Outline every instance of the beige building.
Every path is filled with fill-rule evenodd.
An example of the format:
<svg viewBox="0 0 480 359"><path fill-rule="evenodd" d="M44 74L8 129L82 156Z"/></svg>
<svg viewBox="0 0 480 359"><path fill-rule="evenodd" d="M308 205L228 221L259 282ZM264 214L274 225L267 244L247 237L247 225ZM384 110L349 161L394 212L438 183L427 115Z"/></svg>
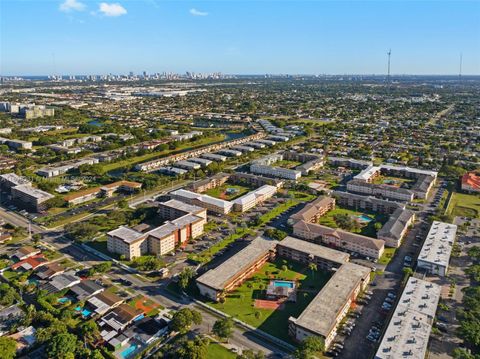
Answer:
<svg viewBox="0 0 480 359"><path fill-rule="evenodd" d="M207 221L206 209L200 207L194 206L175 200L171 200L163 203L158 203L158 212L160 217L166 220L165 224L145 232L123 226L120 227L115 230L108 232L107 247L110 252L125 256L128 260L147 254L164 255L175 250L176 246L184 246L190 239L195 238L203 234L203 228Z"/></svg>
<svg viewBox="0 0 480 359"><path fill-rule="evenodd" d="M315 243L322 243L332 247L358 253L364 256L376 259L380 258L384 251L384 241L352 233L339 229L335 229L325 226L317 224L300 221L293 225L293 234L298 237Z"/></svg>

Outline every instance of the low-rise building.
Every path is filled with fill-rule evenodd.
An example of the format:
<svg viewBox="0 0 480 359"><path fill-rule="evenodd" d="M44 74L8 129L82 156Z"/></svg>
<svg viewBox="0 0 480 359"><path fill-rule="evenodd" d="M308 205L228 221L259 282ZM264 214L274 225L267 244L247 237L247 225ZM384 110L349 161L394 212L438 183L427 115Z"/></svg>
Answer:
<svg viewBox="0 0 480 359"><path fill-rule="evenodd" d="M434 221L431 226L423 245L417 260L417 269L423 269L430 273L441 276L445 276L447 274L451 252L456 238L457 226L449 223Z"/></svg>
<svg viewBox="0 0 480 359"><path fill-rule="evenodd" d="M207 195L204 195L186 190L182 189L178 189L169 193L172 198L191 204L203 207L212 212L222 214L226 214L230 213L233 207L233 203Z"/></svg>
<svg viewBox="0 0 480 359"><path fill-rule="evenodd" d="M400 203L395 201L391 201L377 198L372 196L365 196L347 192L341 191L333 191L332 194L336 199L337 203L342 206L353 208L358 211L359 210L363 210L380 213L387 214L393 214L396 210L401 209L405 209L406 207L404 203Z"/></svg>
<svg viewBox="0 0 480 359"><path fill-rule="evenodd" d="M289 224L293 224L299 221L303 221L307 222L314 223L318 222L319 218L326 214L329 211L335 208L335 199L331 197L321 196L313 201L306 204L303 209L292 215L288 220Z"/></svg>
<svg viewBox="0 0 480 359"><path fill-rule="evenodd" d="M370 276L370 269L366 267L351 263L345 263L338 268L327 283L315 297L301 314L297 318L289 317L289 334L300 342L310 336L320 336L324 341L326 349L330 346L336 335L338 327L343 318L347 315L359 293L365 289L368 284Z"/></svg>
<svg viewBox="0 0 480 359"><path fill-rule="evenodd" d="M413 201L414 197L414 192L408 189L404 188L397 187L384 184L375 184L356 179L353 179L347 183L347 191L355 193L360 193L365 195L369 195L382 198L395 200L400 201Z"/></svg>
<svg viewBox="0 0 480 359"><path fill-rule="evenodd" d="M269 185L264 185L244 195L233 200L233 205L234 211L241 212L245 212L254 207L262 203L273 196L277 191L277 187Z"/></svg>
<svg viewBox="0 0 480 359"><path fill-rule="evenodd" d="M215 268L208 271L196 279L196 284L201 294L202 295L217 302L224 293L232 290L240 285L260 268L264 265L266 261L274 257L275 249L278 241L268 240L261 237L257 237L246 247Z"/></svg>
<svg viewBox="0 0 480 359"><path fill-rule="evenodd" d="M119 254L130 260L145 254L163 255L173 251L177 245L184 246L186 242L192 238L196 238L203 234L203 228L207 220L206 210L202 207L191 205L176 200L172 200L167 202L158 203L158 212L160 217L166 220L164 224L146 232L142 232L128 227L122 226L114 230L107 233L107 248L110 252Z"/></svg>
<svg viewBox="0 0 480 359"><path fill-rule="evenodd" d="M422 359L426 357L429 339L433 323L441 292L441 286L415 277L410 277L404 289L389 323L375 356L375 359L392 359L403 358Z"/></svg>
<svg viewBox="0 0 480 359"><path fill-rule="evenodd" d="M303 221L299 221L293 225L293 234L298 237L314 243L321 243L332 247L357 253L370 258L379 259L383 253L385 244L383 240L372 238L357 234L352 233L339 229L335 229L318 224L310 223Z"/></svg>
<svg viewBox="0 0 480 359"><path fill-rule="evenodd" d="M466 172L461 178L461 189L466 192L473 193L480 193L480 176L478 173L474 172Z"/></svg>
<svg viewBox="0 0 480 359"><path fill-rule="evenodd" d="M30 186L31 185L19 185L11 189L12 201L17 205L28 209L37 212L42 211L45 207L45 202L55 197L52 194Z"/></svg>
<svg viewBox="0 0 480 359"><path fill-rule="evenodd" d="M389 247L393 247L397 248L400 246L401 242L407 233L410 226L413 225L415 218L415 213L411 210L399 208L390 216L388 220L377 233L377 238L385 241L385 245Z"/></svg>

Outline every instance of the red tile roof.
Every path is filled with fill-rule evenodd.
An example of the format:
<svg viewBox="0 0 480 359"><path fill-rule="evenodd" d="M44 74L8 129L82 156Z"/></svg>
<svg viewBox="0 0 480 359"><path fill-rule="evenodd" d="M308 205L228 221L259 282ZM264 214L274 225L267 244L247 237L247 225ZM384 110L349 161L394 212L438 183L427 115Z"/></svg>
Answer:
<svg viewBox="0 0 480 359"><path fill-rule="evenodd" d="M462 185L466 185L476 189L480 189L480 176L478 175L474 172L468 172L463 175L461 181L462 181Z"/></svg>

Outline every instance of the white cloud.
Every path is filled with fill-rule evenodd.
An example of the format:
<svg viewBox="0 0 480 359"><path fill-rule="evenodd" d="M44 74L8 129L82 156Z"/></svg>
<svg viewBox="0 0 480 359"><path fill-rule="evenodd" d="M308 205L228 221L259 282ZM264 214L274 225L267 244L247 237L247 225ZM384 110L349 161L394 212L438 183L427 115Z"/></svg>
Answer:
<svg viewBox="0 0 480 359"><path fill-rule="evenodd" d="M61 3L59 7L60 11L65 12L79 11L83 11L84 10L86 6L82 3L76 0L66 0L62 3Z"/></svg>
<svg viewBox="0 0 480 359"><path fill-rule="evenodd" d="M193 9L189 9L191 10L189 11L191 15L196 16L207 16L208 14L208 12L206 12L200 11L194 8L191 8Z"/></svg>
<svg viewBox="0 0 480 359"><path fill-rule="evenodd" d="M110 3L101 2L99 6L99 12L101 12L104 16L115 17L127 14L127 10L121 5L118 3Z"/></svg>

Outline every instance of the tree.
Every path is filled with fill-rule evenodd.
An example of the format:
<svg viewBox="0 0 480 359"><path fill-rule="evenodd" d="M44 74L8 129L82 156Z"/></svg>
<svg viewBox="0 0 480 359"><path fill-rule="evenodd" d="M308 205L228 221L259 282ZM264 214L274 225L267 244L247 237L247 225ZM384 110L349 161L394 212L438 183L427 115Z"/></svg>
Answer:
<svg viewBox="0 0 480 359"><path fill-rule="evenodd" d="M190 328L194 324L198 325L202 323L202 318L200 312L187 308L182 308L173 315L170 325L171 329L174 331L182 333L186 333Z"/></svg>
<svg viewBox="0 0 480 359"><path fill-rule="evenodd" d="M237 359L265 359L265 354L262 352L261 351L255 352L253 350L249 349L248 350L244 350L243 349L242 354L237 355Z"/></svg>
<svg viewBox="0 0 480 359"><path fill-rule="evenodd" d="M5 337L0 337L0 351L2 359L12 359L16 357L16 342L14 339L7 337L3 336Z"/></svg>
<svg viewBox="0 0 480 359"><path fill-rule="evenodd" d="M284 264L281 266L282 271L285 272L288 270L288 266Z"/></svg>
<svg viewBox="0 0 480 359"><path fill-rule="evenodd" d="M203 359L207 358L209 341L208 338L197 337L193 340L189 340L185 341L179 346L175 352L175 357L181 359Z"/></svg>
<svg viewBox="0 0 480 359"><path fill-rule="evenodd" d="M181 289L185 290L188 286L190 282L191 279L195 276L195 272L193 268L189 267L185 267L180 273L178 276L179 280L179 282L178 282Z"/></svg>
<svg viewBox="0 0 480 359"><path fill-rule="evenodd" d="M16 290L8 284L4 283L3 283L1 284L0 285L0 305L4 306L8 306L12 305L15 300L16 296Z"/></svg>
<svg viewBox="0 0 480 359"><path fill-rule="evenodd" d="M47 353L50 358L67 359L72 358L76 350L78 345L78 341L76 336L72 334L68 333L63 333L57 335L50 339L47 345Z"/></svg>
<svg viewBox="0 0 480 359"><path fill-rule="evenodd" d="M95 341L98 337L99 337L100 333L97 323L93 320L89 320L79 325L78 329L79 333L79 335L84 341L91 342Z"/></svg>
<svg viewBox="0 0 480 359"><path fill-rule="evenodd" d="M317 354L322 354L325 349L325 345L324 341L321 337L317 336L309 336L304 339L300 345L300 347L296 350L294 354L295 358L302 359L306 359L315 358Z"/></svg>
<svg viewBox="0 0 480 359"><path fill-rule="evenodd" d="M228 341L228 339L232 336L233 332L234 324L233 320L230 318L224 318L216 321L213 326L212 331L213 333L219 337Z"/></svg>
<svg viewBox="0 0 480 359"><path fill-rule="evenodd" d="M128 209L129 205L128 201L124 198L121 199L121 200L117 202L117 207L121 209Z"/></svg>

